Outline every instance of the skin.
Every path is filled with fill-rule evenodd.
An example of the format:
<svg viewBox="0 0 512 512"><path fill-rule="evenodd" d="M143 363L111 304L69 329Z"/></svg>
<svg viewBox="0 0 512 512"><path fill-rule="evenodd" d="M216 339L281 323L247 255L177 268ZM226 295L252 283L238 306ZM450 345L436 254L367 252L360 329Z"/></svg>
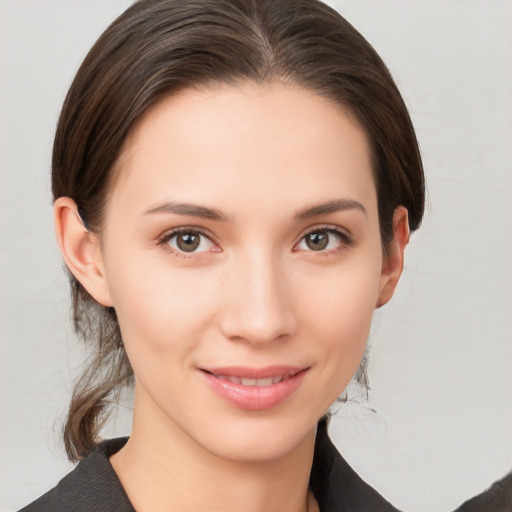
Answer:
<svg viewBox="0 0 512 512"><path fill-rule="evenodd" d="M379 231L377 199L366 135L345 109L300 87L275 83L262 85L248 84L192 90L162 100L143 116L126 141L107 202L104 232L99 237L83 228L71 198L59 198L55 204L56 236L68 267L99 303L116 308L125 345L136 376L133 432L127 446L110 460L135 508L140 511L239 510L250 511L315 510L316 504L308 488L317 422L348 384L363 356L374 309L390 300L402 271L404 249L409 236L406 208L398 207L394 216L394 240L384 260ZM228 402L209 387L200 368L234 366L257 368L283 364L308 368L297 389L280 404L265 410L245 410ZM172 231L177 228L201 230L201 244L195 252L181 252ZM221 212L222 220L170 211L169 204L191 204ZM326 249L307 246L305 234L320 233L329 238ZM335 211L302 212L337 200Z"/></svg>

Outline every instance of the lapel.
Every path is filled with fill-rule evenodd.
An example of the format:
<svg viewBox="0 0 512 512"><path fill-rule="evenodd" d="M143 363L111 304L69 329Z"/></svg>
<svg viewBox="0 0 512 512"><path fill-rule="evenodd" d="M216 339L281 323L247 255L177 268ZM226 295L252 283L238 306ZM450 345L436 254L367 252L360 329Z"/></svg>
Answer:
<svg viewBox="0 0 512 512"><path fill-rule="evenodd" d="M399 512L387 501L370 486L364 482L342 457L330 439L327 432L327 421L320 421L318 426L314 457L310 481L311 487L319 505L321 512Z"/></svg>

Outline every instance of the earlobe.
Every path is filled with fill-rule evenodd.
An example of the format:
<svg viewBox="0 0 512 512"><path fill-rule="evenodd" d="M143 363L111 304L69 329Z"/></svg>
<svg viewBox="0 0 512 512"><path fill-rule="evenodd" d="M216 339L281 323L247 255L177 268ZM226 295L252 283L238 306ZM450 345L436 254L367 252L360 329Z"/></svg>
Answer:
<svg viewBox="0 0 512 512"><path fill-rule="evenodd" d="M403 270L405 248L409 240L410 233L408 219L408 212L405 207L400 206L395 209L393 220L393 239L390 245L388 253L383 262L379 291L379 295L376 307L380 307L386 304L392 297L397 286Z"/></svg>
<svg viewBox="0 0 512 512"><path fill-rule="evenodd" d="M112 306L111 297L103 261L103 257L98 236L87 229L79 215L76 203L70 197L59 197L54 204L54 222L57 241L62 255L68 269L96 301L105 306Z"/></svg>

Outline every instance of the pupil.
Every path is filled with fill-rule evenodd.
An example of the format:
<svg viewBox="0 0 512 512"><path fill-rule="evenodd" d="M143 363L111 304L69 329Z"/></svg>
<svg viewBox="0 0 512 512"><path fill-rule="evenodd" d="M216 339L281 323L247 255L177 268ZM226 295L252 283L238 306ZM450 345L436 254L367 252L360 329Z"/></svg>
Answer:
<svg viewBox="0 0 512 512"><path fill-rule="evenodd" d="M177 245L179 249L185 252L192 252L198 248L200 242L200 238L197 234L191 233L186 233L178 236L177 241Z"/></svg>
<svg viewBox="0 0 512 512"><path fill-rule="evenodd" d="M306 244L310 249L318 251L318 250L322 250L326 248L328 244L328 234L325 232L316 232L308 235L306 239Z"/></svg>

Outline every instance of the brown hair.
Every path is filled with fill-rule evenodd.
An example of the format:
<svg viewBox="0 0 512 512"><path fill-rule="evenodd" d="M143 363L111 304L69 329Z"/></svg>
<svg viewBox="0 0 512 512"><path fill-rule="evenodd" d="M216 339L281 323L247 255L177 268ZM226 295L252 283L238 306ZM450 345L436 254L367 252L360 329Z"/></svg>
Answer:
<svg viewBox="0 0 512 512"><path fill-rule="evenodd" d="M112 23L94 45L80 67L64 102L55 137L52 166L53 197L69 196L77 203L80 214L90 231L101 233L104 207L113 169L127 135L144 112L160 98L182 89L218 83L236 84L243 80L259 83L278 80L303 86L348 108L368 135L373 157L382 244L385 252L393 236L392 217L396 207L403 204L408 210L411 231L419 227L424 209L424 177L418 144L405 104L387 68L372 47L339 13L317 0L142 0L134 4ZM64 432L65 444L69 459L76 460L88 454L97 441L99 431L105 420L109 404L122 385L130 382L134 376L123 346L115 311L98 304L70 273L75 329L81 338L94 347L91 363L75 386ZM357 378L366 383L363 364Z"/></svg>

